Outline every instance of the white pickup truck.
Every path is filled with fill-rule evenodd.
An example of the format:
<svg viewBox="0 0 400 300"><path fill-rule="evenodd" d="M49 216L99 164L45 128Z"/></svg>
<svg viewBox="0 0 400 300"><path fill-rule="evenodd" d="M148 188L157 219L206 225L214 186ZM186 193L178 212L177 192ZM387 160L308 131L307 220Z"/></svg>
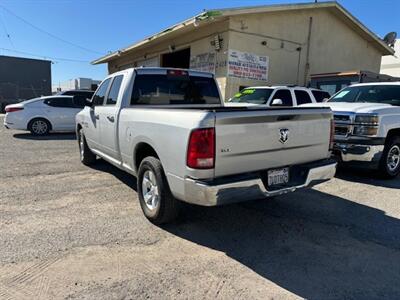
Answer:
<svg viewBox="0 0 400 300"><path fill-rule="evenodd" d="M381 82L379 83L370 83L356 84L348 87L338 92L327 102L314 105L306 105L306 107L312 106L327 107L331 108L334 114L335 126L335 135L334 152L341 163L361 167L377 169L382 176L389 178L396 177L400 172L400 82Z"/></svg>
<svg viewBox="0 0 400 300"><path fill-rule="evenodd" d="M332 114L329 108L248 108L244 107L232 108L224 107L216 82L212 74L188 70L156 68L136 68L114 73L104 80L89 103L76 117L76 127L80 150L81 161L88 165L95 162L96 155L137 177L137 190L142 209L146 217L154 223L158 224L170 221L177 215L179 200L200 205L211 206L286 193L328 180L334 176L337 163L330 159L332 136Z"/></svg>

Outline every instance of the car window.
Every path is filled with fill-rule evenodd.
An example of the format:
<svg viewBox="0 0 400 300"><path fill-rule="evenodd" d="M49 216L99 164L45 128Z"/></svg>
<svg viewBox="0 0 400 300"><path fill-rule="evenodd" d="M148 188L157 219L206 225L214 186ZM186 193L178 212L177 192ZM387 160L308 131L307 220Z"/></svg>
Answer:
<svg viewBox="0 0 400 300"><path fill-rule="evenodd" d="M340 91L331 98L329 102L358 102L379 103L392 104L390 105L400 106L400 85L366 85L364 86L359 86L349 87L344 89Z"/></svg>
<svg viewBox="0 0 400 300"><path fill-rule="evenodd" d="M306 91L302 90L295 90L294 92L296 97L297 102L297 106L298 105L309 103L313 103L312 102L310 95Z"/></svg>
<svg viewBox="0 0 400 300"><path fill-rule="evenodd" d="M120 75L115 77L112 83L109 94L108 95L106 103L108 105L114 105L116 104L119 92L123 77L123 75Z"/></svg>
<svg viewBox="0 0 400 300"><path fill-rule="evenodd" d="M174 76L164 75L144 74L142 75L137 75L135 79L131 101L131 105L167 105L174 104L178 105L203 104L221 104L217 86L213 78L196 76Z"/></svg>
<svg viewBox="0 0 400 300"><path fill-rule="evenodd" d="M74 107L79 108L83 108L85 106L87 97L86 96L78 95L73 97L73 101Z"/></svg>
<svg viewBox="0 0 400 300"><path fill-rule="evenodd" d="M330 98L330 94L328 92L322 91L312 90L312 93L315 98L317 102L322 102L326 99L329 99Z"/></svg>
<svg viewBox="0 0 400 300"><path fill-rule="evenodd" d="M102 83L95 94L92 99L92 102L94 106L100 106L104 104L104 101L107 90L111 80L110 77L103 82Z"/></svg>
<svg viewBox="0 0 400 300"><path fill-rule="evenodd" d="M251 88L247 88L238 93L234 95L234 97L229 100L229 102L236 103L246 103L261 104L265 104L268 100L273 90L272 88L265 88L259 89Z"/></svg>
<svg viewBox="0 0 400 300"><path fill-rule="evenodd" d="M49 106L54 107L55 107L74 108L73 99L72 97L57 97L53 98L48 98L44 100L44 103Z"/></svg>
<svg viewBox="0 0 400 300"><path fill-rule="evenodd" d="M287 89L279 89L281 90L277 90L273 97L271 101L271 106L272 104L272 100L277 99L281 99L282 101L282 106L293 106L293 102L291 94L289 90Z"/></svg>

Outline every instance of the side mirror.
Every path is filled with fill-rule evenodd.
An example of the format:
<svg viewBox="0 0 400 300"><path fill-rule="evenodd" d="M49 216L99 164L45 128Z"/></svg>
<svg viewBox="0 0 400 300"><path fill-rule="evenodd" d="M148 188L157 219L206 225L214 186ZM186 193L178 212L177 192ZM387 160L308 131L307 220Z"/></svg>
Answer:
<svg viewBox="0 0 400 300"><path fill-rule="evenodd" d="M93 104L91 99L87 98L85 100L85 106L92 107L92 103Z"/></svg>
<svg viewBox="0 0 400 300"><path fill-rule="evenodd" d="M275 99L273 100L272 101L271 106L282 106L283 104L283 103L282 99Z"/></svg>

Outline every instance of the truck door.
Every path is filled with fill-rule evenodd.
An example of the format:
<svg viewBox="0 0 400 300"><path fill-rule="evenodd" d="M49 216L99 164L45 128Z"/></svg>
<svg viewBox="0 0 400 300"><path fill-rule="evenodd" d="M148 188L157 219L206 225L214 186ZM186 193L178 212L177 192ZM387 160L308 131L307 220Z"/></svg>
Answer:
<svg viewBox="0 0 400 300"><path fill-rule="evenodd" d="M117 101L119 98L120 89L123 78L123 75L118 75L113 78L112 82L106 97L104 104L99 112L100 120L100 142L102 147L101 151L112 158L120 160L119 155L118 147L117 130L117 117L119 110L119 106L117 106Z"/></svg>
<svg viewBox="0 0 400 300"><path fill-rule="evenodd" d="M112 78L109 78L103 81L94 95L92 99L92 107L90 108L90 112L88 120L86 120L85 125L84 131L86 139L90 147L93 149L103 151L101 150L100 135L100 130L101 124L100 113L103 108L105 101L105 97L109 88L110 83Z"/></svg>

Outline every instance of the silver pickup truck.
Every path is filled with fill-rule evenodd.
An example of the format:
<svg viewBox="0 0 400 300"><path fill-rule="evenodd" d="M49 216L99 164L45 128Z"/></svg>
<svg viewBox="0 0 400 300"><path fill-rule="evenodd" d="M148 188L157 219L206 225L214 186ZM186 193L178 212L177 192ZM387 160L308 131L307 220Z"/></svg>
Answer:
<svg viewBox="0 0 400 300"><path fill-rule="evenodd" d="M82 164L93 164L98 156L137 177L137 190L142 209L146 217L155 224L171 221L178 213L179 200L205 206L212 206L268 196L278 195L328 180L334 176L337 164L330 159L332 141L332 114L329 108L270 108L224 107L216 82L212 74L188 70L156 68L136 68L114 73L104 80L86 107L76 117L76 126Z"/></svg>

